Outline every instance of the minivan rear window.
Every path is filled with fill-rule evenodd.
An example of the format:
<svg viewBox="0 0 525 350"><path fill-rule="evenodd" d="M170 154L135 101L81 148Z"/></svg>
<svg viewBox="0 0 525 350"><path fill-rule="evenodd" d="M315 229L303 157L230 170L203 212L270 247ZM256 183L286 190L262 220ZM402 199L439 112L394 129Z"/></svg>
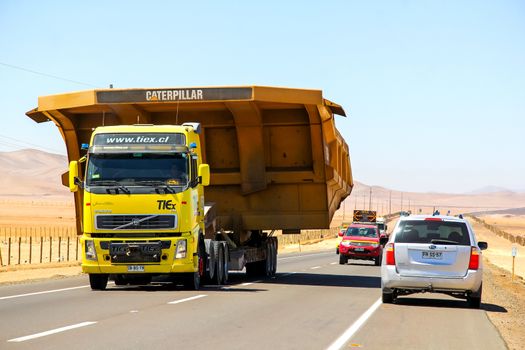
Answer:
<svg viewBox="0 0 525 350"><path fill-rule="evenodd" d="M426 243L439 244L462 245L471 245L468 229L465 223L461 222L433 221L411 220L407 220L405 221L401 221L395 233L395 243Z"/></svg>

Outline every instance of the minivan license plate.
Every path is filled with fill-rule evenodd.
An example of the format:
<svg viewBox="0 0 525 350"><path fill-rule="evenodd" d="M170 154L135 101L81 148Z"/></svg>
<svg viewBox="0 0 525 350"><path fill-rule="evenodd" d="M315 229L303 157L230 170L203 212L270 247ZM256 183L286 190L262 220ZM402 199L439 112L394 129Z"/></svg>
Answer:
<svg viewBox="0 0 525 350"><path fill-rule="evenodd" d="M423 251L422 254L422 258L425 259L435 259L439 260L442 259L442 252L428 251Z"/></svg>
<svg viewBox="0 0 525 350"><path fill-rule="evenodd" d="M128 266L128 272L144 272L144 266L140 265L130 265L132 266Z"/></svg>

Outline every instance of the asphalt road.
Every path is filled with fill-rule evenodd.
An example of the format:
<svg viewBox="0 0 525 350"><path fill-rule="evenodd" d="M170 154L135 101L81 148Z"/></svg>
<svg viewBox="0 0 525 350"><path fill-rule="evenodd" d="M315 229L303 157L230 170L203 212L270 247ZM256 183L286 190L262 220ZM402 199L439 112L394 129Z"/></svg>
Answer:
<svg viewBox="0 0 525 350"><path fill-rule="evenodd" d="M117 287L111 284L106 291L91 292L86 276L34 283L0 287L0 349L215 349L345 349L359 347L370 349L505 349L505 344L483 310L467 309L465 301L434 294L400 298L398 304L384 305L380 303L380 269L367 262L355 262L341 267L334 252L283 256L279 257L278 275L272 279L248 280L243 273L230 274L230 284L224 287L206 286L201 291L188 291L165 282L143 287ZM484 305L493 308L498 306Z"/></svg>

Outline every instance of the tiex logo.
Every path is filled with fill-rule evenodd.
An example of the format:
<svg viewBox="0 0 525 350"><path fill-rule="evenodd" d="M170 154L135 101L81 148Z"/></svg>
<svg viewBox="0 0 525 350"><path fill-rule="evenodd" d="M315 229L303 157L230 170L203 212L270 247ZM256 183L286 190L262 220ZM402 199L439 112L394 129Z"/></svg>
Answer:
<svg viewBox="0 0 525 350"><path fill-rule="evenodd" d="M171 201L173 200L157 200L159 210L174 210L175 208L175 204Z"/></svg>

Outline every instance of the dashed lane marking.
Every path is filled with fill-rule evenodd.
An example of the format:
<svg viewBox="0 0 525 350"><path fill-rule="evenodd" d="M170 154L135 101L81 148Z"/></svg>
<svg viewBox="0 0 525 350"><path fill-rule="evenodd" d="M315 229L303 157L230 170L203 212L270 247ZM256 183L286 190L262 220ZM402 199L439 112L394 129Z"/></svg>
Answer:
<svg viewBox="0 0 525 350"><path fill-rule="evenodd" d="M60 292L79 289L90 287L87 285L84 286L73 287L44 291L36 292L23 294L0 297L0 300L4 300L9 299L24 297L38 295L51 293Z"/></svg>
<svg viewBox="0 0 525 350"><path fill-rule="evenodd" d="M320 266L315 266L310 268L313 270L314 269L318 269L322 267Z"/></svg>
<svg viewBox="0 0 525 350"><path fill-rule="evenodd" d="M206 295L200 294L202 295L198 295L191 297L187 298L173 301L167 303L170 304L177 304L181 303L198 299L208 296Z"/></svg>
<svg viewBox="0 0 525 350"><path fill-rule="evenodd" d="M74 329L91 325L92 325L98 322L83 322L81 323L80 323L68 326L62 327L47 331L30 335L12 339L8 340L8 342L21 342L29 340L46 336L66 331Z"/></svg>

